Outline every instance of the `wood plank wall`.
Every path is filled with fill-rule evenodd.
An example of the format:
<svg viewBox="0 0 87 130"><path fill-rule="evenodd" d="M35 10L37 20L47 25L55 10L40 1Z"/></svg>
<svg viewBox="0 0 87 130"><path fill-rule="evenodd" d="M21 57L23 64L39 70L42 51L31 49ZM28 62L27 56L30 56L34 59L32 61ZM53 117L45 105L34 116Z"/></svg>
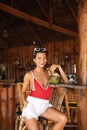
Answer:
<svg viewBox="0 0 87 130"><path fill-rule="evenodd" d="M64 66L63 67L66 73L73 73L73 65L78 63L78 43L79 45L78 41L74 40L70 40L72 41L57 42L47 43L42 47L46 47L48 51L48 64L51 65L53 63L60 64L64 64ZM12 79L19 78L20 75L26 73L24 72L19 70L18 67L15 62L18 57L19 57L20 63L25 69L32 65L32 54L34 46L35 45L31 45L29 46L14 48L12 48L4 51L0 51L0 58L5 59L2 61L6 63L6 75L8 79ZM3 130L12 130L14 129L15 113L16 106L15 106L18 101L16 86L12 86L3 88L0 86L0 120L0 129ZM70 58L69 60L65 60L65 58L66 54L70 54Z"/></svg>
<svg viewBox="0 0 87 130"><path fill-rule="evenodd" d="M66 73L72 73L74 72L73 68L74 64L77 64L78 62L78 48L79 44L77 40L69 40L71 41L58 42L54 42L43 44L43 46L47 48L48 52L48 64L50 65L54 63L58 64L62 64L64 69ZM32 63L32 55L33 49L35 46L33 45L28 46L15 48L13 48L9 49L4 52L5 56L3 56L5 60L6 66L6 75L8 79L13 79L17 78L18 79L22 73L23 76L24 72L25 71L20 71L17 66L15 61L19 56L20 63L22 66L22 67L26 69L27 68L31 65L32 65L33 61ZM65 59L66 55L67 53L70 57L70 59L68 60ZM2 56L3 54L4 53L0 54Z"/></svg>
<svg viewBox="0 0 87 130"><path fill-rule="evenodd" d="M4 86L2 86L4 85L0 83L0 130L14 130L15 126L15 122L16 112L16 104L19 103L17 90L16 85L17 84L12 85L8 85L8 84Z"/></svg>

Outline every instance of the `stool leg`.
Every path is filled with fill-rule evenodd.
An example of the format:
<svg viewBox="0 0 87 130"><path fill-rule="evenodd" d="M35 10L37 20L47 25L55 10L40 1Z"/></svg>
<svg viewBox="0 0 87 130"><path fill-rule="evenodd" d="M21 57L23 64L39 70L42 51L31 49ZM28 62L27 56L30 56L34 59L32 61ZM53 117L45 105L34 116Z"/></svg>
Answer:
<svg viewBox="0 0 87 130"><path fill-rule="evenodd" d="M25 122L21 119L20 118L19 129L17 130L22 130L24 123Z"/></svg>
<svg viewBox="0 0 87 130"><path fill-rule="evenodd" d="M48 125L45 125L41 123L40 128L40 130L48 130Z"/></svg>
<svg viewBox="0 0 87 130"><path fill-rule="evenodd" d="M16 119L15 122L15 130L18 130L18 119Z"/></svg>
<svg viewBox="0 0 87 130"><path fill-rule="evenodd" d="M51 122L49 123L48 124L48 125L46 129L47 130L52 130L52 128L54 124L55 123Z"/></svg>
<svg viewBox="0 0 87 130"><path fill-rule="evenodd" d="M48 130L48 125L49 124L45 125L45 130Z"/></svg>
<svg viewBox="0 0 87 130"><path fill-rule="evenodd" d="M26 125L21 129L24 130L27 128Z"/></svg>
<svg viewBox="0 0 87 130"><path fill-rule="evenodd" d="M18 130L20 118L19 116L16 116L15 123L15 130Z"/></svg>
<svg viewBox="0 0 87 130"><path fill-rule="evenodd" d="M69 96L65 95L65 105L67 113L68 121L69 122L71 122L70 115L70 111L68 101L68 97Z"/></svg>
<svg viewBox="0 0 87 130"><path fill-rule="evenodd" d="M77 123L77 110L75 110L75 112L74 123Z"/></svg>

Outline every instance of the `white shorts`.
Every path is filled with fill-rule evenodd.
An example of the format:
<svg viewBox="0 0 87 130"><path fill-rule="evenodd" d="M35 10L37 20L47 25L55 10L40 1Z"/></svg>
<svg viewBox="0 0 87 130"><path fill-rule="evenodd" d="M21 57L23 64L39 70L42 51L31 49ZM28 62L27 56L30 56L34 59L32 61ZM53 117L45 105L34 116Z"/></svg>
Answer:
<svg viewBox="0 0 87 130"><path fill-rule="evenodd" d="M52 104L49 103L49 100L46 100L33 97L29 96L27 98L27 102L28 102L27 106L23 108L22 113L22 117L26 117L26 118L30 119L34 118L38 120L38 118L47 108L52 107Z"/></svg>

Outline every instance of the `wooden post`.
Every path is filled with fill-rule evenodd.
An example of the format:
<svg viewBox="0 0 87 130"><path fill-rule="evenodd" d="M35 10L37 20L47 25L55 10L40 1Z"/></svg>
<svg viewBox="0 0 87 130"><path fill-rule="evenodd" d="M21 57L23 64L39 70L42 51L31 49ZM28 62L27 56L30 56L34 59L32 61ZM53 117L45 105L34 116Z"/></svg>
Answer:
<svg viewBox="0 0 87 130"><path fill-rule="evenodd" d="M78 16L78 20L79 34L79 58L78 73L78 79L79 83L84 84L82 85L86 85L87 83L87 0L79 0L81 1L79 7Z"/></svg>
<svg viewBox="0 0 87 130"><path fill-rule="evenodd" d="M79 35L79 54L78 69L78 82L83 85L87 85L87 0L80 0L78 15L78 19ZM81 90L80 93L80 94L78 102L78 118L79 130L87 130L87 96L84 96L84 93L83 95Z"/></svg>

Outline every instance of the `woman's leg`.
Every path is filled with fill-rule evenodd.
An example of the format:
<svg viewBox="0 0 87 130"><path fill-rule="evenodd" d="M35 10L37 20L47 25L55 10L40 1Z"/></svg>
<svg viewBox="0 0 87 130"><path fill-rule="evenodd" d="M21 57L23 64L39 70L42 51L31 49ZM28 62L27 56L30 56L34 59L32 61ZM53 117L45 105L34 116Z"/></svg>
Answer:
<svg viewBox="0 0 87 130"><path fill-rule="evenodd" d="M66 122L67 124L67 118L65 114L61 112L54 108L48 108L46 111L41 114L41 116L42 116L56 123L54 124L56 125L54 125L52 130L63 130L63 127L64 129Z"/></svg>
<svg viewBox="0 0 87 130"><path fill-rule="evenodd" d="M33 118L29 120L25 117L24 116L24 121L28 129L29 130L40 130L38 120L37 120Z"/></svg>

